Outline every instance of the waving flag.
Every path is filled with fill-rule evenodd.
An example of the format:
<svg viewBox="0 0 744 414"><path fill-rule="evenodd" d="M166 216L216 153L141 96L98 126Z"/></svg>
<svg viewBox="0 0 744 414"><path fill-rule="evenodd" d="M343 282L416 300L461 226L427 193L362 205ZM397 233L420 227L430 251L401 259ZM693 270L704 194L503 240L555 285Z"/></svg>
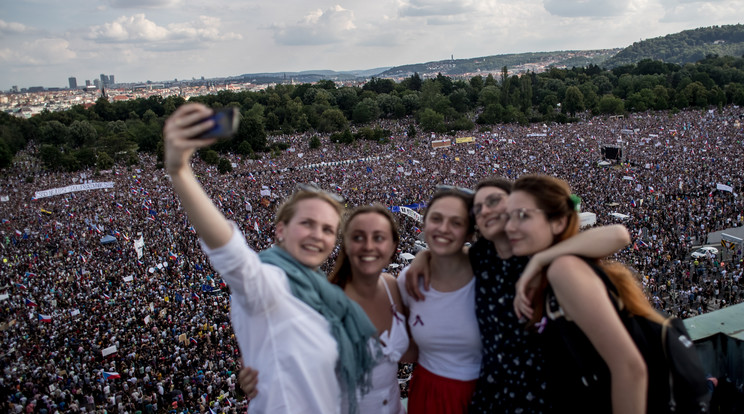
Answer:
<svg viewBox="0 0 744 414"><path fill-rule="evenodd" d="M102 373L103 377L105 380L116 379L120 379L121 377L119 373L117 372L109 372L103 371Z"/></svg>
<svg viewBox="0 0 744 414"><path fill-rule="evenodd" d="M195 345L199 343L198 342L194 337L190 337L190 339L189 337L190 343L195 344Z"/></svg>
<svg viewBox="0 0 744 414"><path fill-rule="evenodd" d="M26 298L25 301L25 305L32 307L37 307L38 305L34 302Z"/></svg>
<svg viewBox="0 0 744 414"><path fill-rule="evenodd" d="M177 260L178 257L174 252L170 251L169 254L169 258L172 260Z"/></svg>
<svg viewBox="0 0 744 414"><path fill-rule="evenodd" d="M52 319L50 315L48 315L38 314L38 319L40 322L44 322L51 323Z"/></svg>
<svg viewBox="0 0 744 414"><path fill-rule="evenodd" d="M26 287L24 284L20 283L15 283L15 286L21 289L27 289L27 285Z"/></svg>

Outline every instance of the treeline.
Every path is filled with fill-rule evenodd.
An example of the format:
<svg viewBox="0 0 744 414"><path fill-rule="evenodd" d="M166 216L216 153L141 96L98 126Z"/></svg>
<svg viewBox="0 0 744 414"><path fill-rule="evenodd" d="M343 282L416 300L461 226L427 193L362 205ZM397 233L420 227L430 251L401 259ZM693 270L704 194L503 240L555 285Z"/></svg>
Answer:
<svg viewBox="0 0 744 414"><path fill-rule="evenodd" d="M469 79L454 79L441 75L426 80L416 74L397 83L388 79L374 78L361 87L337 87L333 81L323 80L315 84L277 85L260 92L239 92L223 91L190 99L215 108L230 106L239 107L243 117L237 137L219 143L212 149L201 154L206 161L219 165L221 171L230 171L230 163L218 156L218 151L230 151L249 156L258 152L279 151L286 148L286 144L267 144L267 134L290 134L310 132L310 145L315 148L321 144L316 134L331 134L332 142L351 143L358 139L385 140L391 132L368 126L381 119L404 120L409 138L415 137L418 130L441 133L453 133L459 130L488 129L498 123L572 122L583 116L657 110L678 110L691 107L706 108L731 104L744 105L744 58L710 56L698 62L682 66L650 60L606 70L594 65L569 69L552 68L546 72L509 76L505 66L500 75L477 76ZM182 97L155 97L112 103L102 98L87 110L80 105L63 112L44 112L28 120L0 114L0 167L9 167L15 154L30 143L32 151L49 169L74 171L85 168L109 169L114 163L136 164L138 151L162 153L161 131L165 118L186 101Z"/></svg>
<svg viewBox="0 0 744 414"><path fill-rule="evenodd" d="M684 64L698 61L709 55L714 54L721 56L732 56L741 57L744 53L744 24L716 26L693 29L656 38L636 42L624 49L604 63L604 67L612 67L630 64L645 59L660 60L671 63Z"/></svg>

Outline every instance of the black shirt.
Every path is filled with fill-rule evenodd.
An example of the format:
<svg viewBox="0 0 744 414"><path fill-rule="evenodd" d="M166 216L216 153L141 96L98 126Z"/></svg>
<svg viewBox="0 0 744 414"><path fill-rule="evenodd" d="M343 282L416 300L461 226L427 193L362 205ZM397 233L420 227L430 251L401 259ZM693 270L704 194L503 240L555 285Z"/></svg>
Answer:
<svg viewBox="0 0 744 414"><path fill-rule="evenodd" d="M552 411L547 398L546 385L545 364L539 340L536 334L526 332L524 324L519 322L513 310L516 282L527 264L528 258L522 257L512 257L504 261L498 257L493 243L481 237L469 250L470 261L476 278L476 312L483 348L483 355L480 373L470 407L470 413L548 413Z"/></svg>

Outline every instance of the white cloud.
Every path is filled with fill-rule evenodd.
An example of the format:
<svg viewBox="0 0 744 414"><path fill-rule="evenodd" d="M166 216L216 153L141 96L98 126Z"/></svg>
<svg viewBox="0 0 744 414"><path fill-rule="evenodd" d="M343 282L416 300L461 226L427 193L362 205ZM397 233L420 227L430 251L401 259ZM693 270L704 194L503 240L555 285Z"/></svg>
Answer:
<svg viewBox="0 0 744 414"><path fill-rule="evenodd" d="M15 22L7 22L3 20L0 20L0 35L22 34L27 32L31 30L31 29L23 24Z"/></svg>
<svg viewBox="0 0 744 414"><path fill-rule="evenodd" d="M277 43L283 45L319 45L335 43L342 41L356 28L354 21L354 13L343 8L339 4L333 7L325 10L318 9L309 13L298 22L292 26L282 25L274 25L270 28L274 31L274 38Z"/></svg>
<svg viewBox="0 0 744 414"><path fill-rule="evenodd" d="M15 47L0 49L0 62L5 62L24 65L48 65L64 63L76 58L76 53L69 49L69 42L63 39L43 38L21 43Z"/></svg>
<svg viewBox="0 0 744 414"><path fill-rule="evenodd" d="M661 2L665 6L664 14L658 21L665 23L688 23L692 27L702 27L712 25L718 23L705 23L701 21L701 16L708 22L727 21L736 16L741 16L744 1L738 0L702 1L689 0L685 1L667 1Z"/></svg>
<svg viewBox="0 0 744 414"><path fill-rule="evenodd" d="M464 14L474 10L471 1L437 0L403 0L399 7L398 14L402 17L417 17L440 16L448 16Z"/></svg>
<svg viewBox="0 0 744 414"><path fill-rule="evenodd" d="M108 3L113 8L157 8L174 6L178 5L182 1L178 0L109 0Z"/></svg>
<svg viewBox="0 0 744 414"><path fill-rule="evenodd" d="M544 8L553 15L565 17L585 17L589 16L598 17L603 17L618 16L627 10L627 2L615 0L543 0Z"/></svg>
<svg viewBox="0 0 744 414"><path fill-rule="evenodd" d="M132 16L121 16L114 21L100 26L93 26L88 35L88 39L103 43L146 43L151 47L151 43L186 42L191 42L193 48L198 47L193 43L215 41L236 40L242 38L238 33L220 33L221 21L217 17L199 16L195 21L183 23L171 23L164 27L150 20L143 14L136 14ZM182 45L178 48L185 49L189 48Z"/></svg>

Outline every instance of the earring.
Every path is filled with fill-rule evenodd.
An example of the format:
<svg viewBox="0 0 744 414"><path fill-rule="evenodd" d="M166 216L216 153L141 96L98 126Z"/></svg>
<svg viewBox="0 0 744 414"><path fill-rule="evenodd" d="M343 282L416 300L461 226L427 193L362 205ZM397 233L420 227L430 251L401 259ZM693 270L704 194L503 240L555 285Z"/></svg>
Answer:
<svg viewBox="0 0 744 414"><path fill-rule="evenodd" d="M283 243L284 239L281 237L278 238L278 243Z"/></svg>

